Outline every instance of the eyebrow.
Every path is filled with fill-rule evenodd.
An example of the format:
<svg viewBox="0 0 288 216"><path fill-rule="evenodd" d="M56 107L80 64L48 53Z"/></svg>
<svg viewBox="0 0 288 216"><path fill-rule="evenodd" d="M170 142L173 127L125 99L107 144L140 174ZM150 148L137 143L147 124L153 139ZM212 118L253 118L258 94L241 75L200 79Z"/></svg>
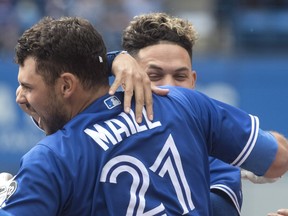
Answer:
<svg viewBox="0 0 288 216"><path fill-rule="evenodd" d="M189 71L191 70L187 67L180 67L182 68L178 68L174 71L178 72L185 71Z"/></svg>
<svg viewBox="0 0 288 216"><path fill-rule="evenodd" d="M21 86L31 88L33 86L31 84L24 82L19 82L19 86L20 84Z"/></svg>
<svg viewBox="0 0 288 216"><path fill-rule="evenodd" d="M189 68L184 66L184 67L177 68L175 71L176 72L186 71L190 71L190 69ZM150 64L149 67L149 68L161 70L163 71L164 69L163 68L158 66L154 64Z"/></svg>
<svg viewBox="0 0 288 216"><path fill-rule="evenodd" d="M158 66L153 64L149 64L149 68L161 70L162 70L164 69Z"/></svg>

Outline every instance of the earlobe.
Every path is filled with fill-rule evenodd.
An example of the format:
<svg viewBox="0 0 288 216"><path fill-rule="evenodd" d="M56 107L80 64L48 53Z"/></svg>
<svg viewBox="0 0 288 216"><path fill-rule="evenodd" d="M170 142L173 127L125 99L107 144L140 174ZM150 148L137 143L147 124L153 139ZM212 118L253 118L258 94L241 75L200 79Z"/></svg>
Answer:
<svg viewBox="0 0 288 216"><path fill-rule="evenodd" d="M192 88L195 88L196 86L197 75L196 71L192 71Z"/></svg>

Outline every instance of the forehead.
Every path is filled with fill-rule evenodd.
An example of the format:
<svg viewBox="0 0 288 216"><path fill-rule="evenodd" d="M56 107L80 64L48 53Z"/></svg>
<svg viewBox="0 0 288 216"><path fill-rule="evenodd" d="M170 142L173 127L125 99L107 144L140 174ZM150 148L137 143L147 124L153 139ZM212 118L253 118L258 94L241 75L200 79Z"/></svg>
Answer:
<svg viewBox="0 0 288 216"><path fill-rule="evenodd" d="M24 61L23 65L19 66L18 77L18 79L19 83L32 84L36 82L42 81L42 77L38 74L36 72L36 62L34 58L30 57L29 57Z"/></svg>
<svg viewBox="0 0 288 216"><path fill-rule="evenodd" d="M162 43L164 44L160 44L149 46L148 46L140 50L137 56L140 63L145 65L154 64L164 66L178 66L191 68L191 60L189 55L187 51L182 47L178 45L174 44L166 43Z"/></svg>

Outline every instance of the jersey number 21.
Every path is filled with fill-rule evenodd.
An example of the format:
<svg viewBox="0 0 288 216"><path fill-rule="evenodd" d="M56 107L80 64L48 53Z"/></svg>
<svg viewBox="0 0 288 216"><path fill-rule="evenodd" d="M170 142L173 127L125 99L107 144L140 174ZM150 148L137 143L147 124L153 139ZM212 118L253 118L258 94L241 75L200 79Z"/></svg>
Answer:
<svg viewBox="0 0 288 216"><path fill-rule="evenodd" d="M134 157L127 155L120 155L115 157L106 163L102 171L100 181L103 182L107 182L116 184L118 175L124 172L129 173L133 179L130 189L130 199L126 214L126 215L130 215L153 216L165 211L165 207L162 203L157 207L148 211L144 212L145 206L145 194L149 186L150 182L149 174L147 169L141 161ZM169 175L179 202L183 210L182 215L187 213L195 208L191 198L191 194L184 172L179 153L176 146L172 135L170 134L165 143L162 149L158 155L154 163L150 168L150 170L162 177L166 174ZM137 210L136 208L137 200L139 203ZM170 150L171 154L168 154Z"/></svg>

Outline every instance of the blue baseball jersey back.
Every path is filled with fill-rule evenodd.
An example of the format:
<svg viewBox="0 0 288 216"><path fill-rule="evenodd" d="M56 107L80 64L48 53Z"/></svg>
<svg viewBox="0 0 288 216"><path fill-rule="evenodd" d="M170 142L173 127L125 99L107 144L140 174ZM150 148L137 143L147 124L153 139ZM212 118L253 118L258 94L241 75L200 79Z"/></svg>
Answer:
<svg viewBox="0 0 288 216"><path fill-rule="evenodd" d="M224 192L237 211L238 215L240 215L241 211L243 197L242 196L242 190L241 175L240 168L232 166L217 159L212 157L209 158L210 174L210 190L214 193L219 193L219 191ZM115 58L121 51L113 51L108 53L107 54L107 58L109 65L110 71L112 67L112 63ZM231 214L235 215L236 212Z"/></svg>
<svg viewBox="0 0 288 216"><path fill-rule="evenodd" d="M277 150L277 144L274 138L260 130L257 118L230 106L211 99L196 91L180 88L171 88L168 96L154 96L154 112L155 116L153 122L149 121L144 108L143 113L144 118L142 123L137 125L133 109L127 114L123 112L123 93L119 92L114 96L106 95L100 98L66 124L63 128L55 133L44 138L22 158L20 169L13 181L13 187L2 206L7 211L16 215L36 215L40 213L45 216L58 215L97 215L101 216L142 215L183 215L206 216L210 215L209 187L210 183L208 154L223 160L234 165L242 166L263 175L272 162ZM257 164L252 158L265 157L265 161Z"/></svg>

